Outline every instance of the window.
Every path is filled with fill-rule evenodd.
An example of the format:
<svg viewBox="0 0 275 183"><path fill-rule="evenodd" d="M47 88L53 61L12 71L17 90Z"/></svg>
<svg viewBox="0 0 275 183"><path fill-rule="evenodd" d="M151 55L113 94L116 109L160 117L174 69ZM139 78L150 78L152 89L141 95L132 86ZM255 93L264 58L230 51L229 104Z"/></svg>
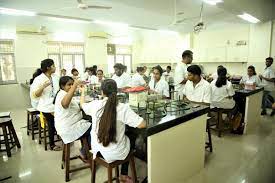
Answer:
<svg viewBox="0 0 275 183"><path fill-rule="evenodd" d="M84 48L84 44L82 43L76 43L56 42L48 42L48 58L50 58L54 60L56 67L56 73L58 73L59 74L61 69L63 69L63 68L67 70L67 74L70 74L72 68L76 68L79 72L80 73L84 73L85 61Z"/></svg>
<svg viewBox="0 0 275 183"><path fill-rule="evenodd" d="M109 44L107 45L108 63L108 72L109 74L114 72L113 66L117 63L120 63L126 66L127 66L127 73L131 73L132 67L132 50L131 46L127 45L119 45Z"/></svg>
<svg viewBox="0 0 275 183"><path fill-rule="evenodd" d="M0 84L6 84L17 83L15 67L14 47L14 41L12 40L1 40L0 38Z"/></svg>

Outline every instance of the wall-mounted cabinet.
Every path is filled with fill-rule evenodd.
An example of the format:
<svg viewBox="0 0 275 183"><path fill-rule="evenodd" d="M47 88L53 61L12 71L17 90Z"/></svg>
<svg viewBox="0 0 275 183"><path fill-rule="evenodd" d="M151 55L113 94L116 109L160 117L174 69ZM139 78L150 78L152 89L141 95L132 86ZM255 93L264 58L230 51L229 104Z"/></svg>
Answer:
<svg viewBox="0 0 275 183"><path fill-rule="evenodd" d="M222 46L203 48L198 48L194 49L194 62L203 63L207 62L209 63L218 62L216 63L231 62L247 62L248 60L248 47L247 45L244 45L240 46Z"/></svg>

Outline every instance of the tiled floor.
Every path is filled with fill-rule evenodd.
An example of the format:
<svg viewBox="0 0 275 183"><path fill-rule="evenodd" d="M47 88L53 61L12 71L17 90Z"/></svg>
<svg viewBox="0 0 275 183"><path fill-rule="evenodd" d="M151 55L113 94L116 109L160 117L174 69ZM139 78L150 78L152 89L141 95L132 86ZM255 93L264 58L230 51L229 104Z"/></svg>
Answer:
<svg viewBox="0 0 275 183"><path fill-rule="evenodd" d="M190 179L187 183L275 183L275 118L267 116L262 118L262 120L258 128L253 133L242 136L227 134L221 138L218 138L213 134L214 152L210 154L206 153L206 161L205 168L199 173ZM12 178L3 182L12 183L18 182L33 183L60 183L64 182L64 171L60 168L61 152L44 151L43 145L39 145L37 141L32 141L30 136L26 136L26 128L21 128L26 125L26 114L24 110L12 110L12 116L16 130L22 146L21 150L13 151L11 159L4 154L0 154L0 179L8 176L12 176ZM70 182L74 183L81 182L90 182L90 170L86 169L72 174ZM136 159L138 176L141 181L146 175L146 164ZM97 168L97 177L96 182L101 183L107 179L107 172L103 167ZM74 143L76 154L79 145ZM76 164L80 161L76 160Z"/></svg>

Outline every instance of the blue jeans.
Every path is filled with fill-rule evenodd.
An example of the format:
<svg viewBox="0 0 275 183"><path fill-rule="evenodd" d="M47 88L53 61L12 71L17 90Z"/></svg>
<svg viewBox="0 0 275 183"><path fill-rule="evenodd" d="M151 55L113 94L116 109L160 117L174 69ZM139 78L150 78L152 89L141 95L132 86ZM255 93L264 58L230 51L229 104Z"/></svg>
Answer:
<svg viewBox="0 0 275 183"><path fill-rule="evenodd" d="M262 110L266 110L266 108L272 108L272 105L274 101L273 97L271 96L271 92L269 91L264 91L262 101Z"/></svg>

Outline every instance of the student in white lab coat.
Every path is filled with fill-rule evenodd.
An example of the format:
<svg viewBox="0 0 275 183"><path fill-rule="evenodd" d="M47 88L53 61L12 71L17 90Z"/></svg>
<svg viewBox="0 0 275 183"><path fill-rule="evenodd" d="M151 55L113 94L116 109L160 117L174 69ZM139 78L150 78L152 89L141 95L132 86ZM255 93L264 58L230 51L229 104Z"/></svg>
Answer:
<svg viewBox="0 0 275 183"><path fill-rule="evenodd" d="M143 77L144 67L137 67L136 72L132 77L131 80L131 87L144 86L146 85L146 83Z"/></svg>
<svg viewBox="0 0 275 183"><path fill-rule="evenodd" d="M152 93L162 94L163 96L168 98L169 96L169 87L168 82L163 79L161 79L162 73L163 75L163 69L159 65L153 68L153 78L149 83L149 92Z"/></svg>
<svg viewBox="0 0 275 183"><path fill-rule="evenodd" d="M103 100L95 100L89 103L84 103L84 93L82 92L80 101L82 108L88 115L92 116L92 121L91 142L93 157L94 158L100 153L108 163L118 160L124 160L128 155L130 151L130 142L129 138L125 134L125 125L137 128L146 128L146 123L143 118L142 118L132 110L128 104L119 103L117 97L117 85L115 81L111 79L105 79L101 86L103 98ZM121 175L128 175L128 163L124 163L121 168ZM135 147L134 146L134 141L131 142L131 148Z"/></svg>
<svg viewBox="0 0 275 183"><path fill-rule="evenodd" d="M56 96L54 101L55 107L55 127L57 132L63 140L64 144L70 143L78 139L83 136L87 136L89 143L90 139L91 123L88 121L81 118L83 118L78 102L73 98L75 90L83 83L79 80L75 80L69 76L64 76L60 78L59 85L60 89ZM82 155L85 157L85 152L83 147L81 150Z"/></svg>
<svg viewBox="0 0 275 183"><path fill-rule="evenodd" d="M128 87L130 87L130 85L131 77L129 75L124 72L125 66L119 63L116 63L114 66L115 73L112 77L113 81L114 79L117 85L118 89L124 89Z"/></svg>
<svg viewBox="0 0 275 183"><path fill-rule="evenodd" d="M185 101L186 99L192 102L196 103L200 103L204 104L209 105L211 101L211 87L209 83L201 77L201 70L199 66L197 65L192 65L187 68L188 74L188 81L187 81L183 90L184 97Z"/></svg>
<svg viewBox="0 0 275 183"><path fill-rule="evenodd" d="M58 84L59 78L54 75L56 69L54 63L55 62L51 59L46 59L41 62L41 69L43 73L34 79L31 89L32 94L31 95L38 100L37 111L38 109L41 113L42 112L48 123L49 129L49 139L50 149L57 151L62 149L60 147L55 145L54 139L55 127L54 114L53 116L54 110L54 106L53 102L55 95L59 89Z"/></svg>
<svg viewBox="0 0 275 183"><path fill-rule="evenodd" d="M60 70L60 77L68 75L67 74L66 68L65 70L64 68Z"/></svg>
<svg viewBox="0 0 275 183"><path fill-rule="evenodd" d="M181 97L183 96L183 92L182 94L185 85L188 79L187 78L187 70L188 64L191 64L193 60L193 52L189 50L185 50L182 54L182 58L181 62L178 63L175 69L174 77L175 91L178 91L176 98Z"/></svg>
<svg viewBox="0 0 275 183"><path fill-rule="evenodd" d="M271 95L272 92L275 91L275 73L271 66L272 66L273 62L273 58L272 57L268 57L267 59L266 57L266 67L262 75L261 73L259 76L262 81L262 85L264 86L264 92L262 102L262 110L261 115L266 115L266 108L271 108L272 104L272 100L274 101L273 97ZM270 115L272 116L275 114L275 110L273 110Z"/></svg>
<svg viewBox="0 0 275 183"><path fill-rule="evenodd" d="M167 66L166 68L166 72L163 73L163 75L165 78L165 79L168 83L172 83L174 79L173 78L174 75L171 71L171 66Z"/></svg>
<svg viewBox="0 0 275 183"><path fill-rule="evenodd" d="M98 71L97 69L97 79L96 84L101 85L104 80L105 80L103 70L99 69Z"/></svg>
<svg viewBox="0 0 275 183"><path fill-rule="evenodd" d="M211 102L210 107L213 108L228 109L232 109L231 112L228 117L232 123L233 129L232 128L232 132L236 131L240 125L241 119L242 119L242 115L238 112L238 108L235 103L233 96L235 95L235 91L234 90L231 82L227 80L227 71L225 67L220 67L217 72L218 76L218 78L217 79L212 81L211 84L212 93L211 98Z"/></svg>
<svg viewBox="0 0 275 183"><path fill-rule="evenodd" d="M78 80L80 78L79 73L77 69L73 68L71 71L72 77L74 80Z"/></svg>
<svg viewBox="0 0 275 183"><path fill-rule="evenodd" d="M34 79L43 73L42 72L42 71L39 67L33 74L32 80L31 78L30 81L30 94L31 104L34 109L36 109L39 101L39 98L33 96L34 89L33 86L34 86L33 83Z"/></svg>
<svg viewBox="0 0 275 183"><path fill-rule="evenodd" d="M260 79L257 75L255 69L255 67L253 66L249 66L247 70L247 75L243 76L240 82L241 85L245 85L246 83L249 84L256 84L254 85L259 86L261 84L261 80Z"/></svg>

